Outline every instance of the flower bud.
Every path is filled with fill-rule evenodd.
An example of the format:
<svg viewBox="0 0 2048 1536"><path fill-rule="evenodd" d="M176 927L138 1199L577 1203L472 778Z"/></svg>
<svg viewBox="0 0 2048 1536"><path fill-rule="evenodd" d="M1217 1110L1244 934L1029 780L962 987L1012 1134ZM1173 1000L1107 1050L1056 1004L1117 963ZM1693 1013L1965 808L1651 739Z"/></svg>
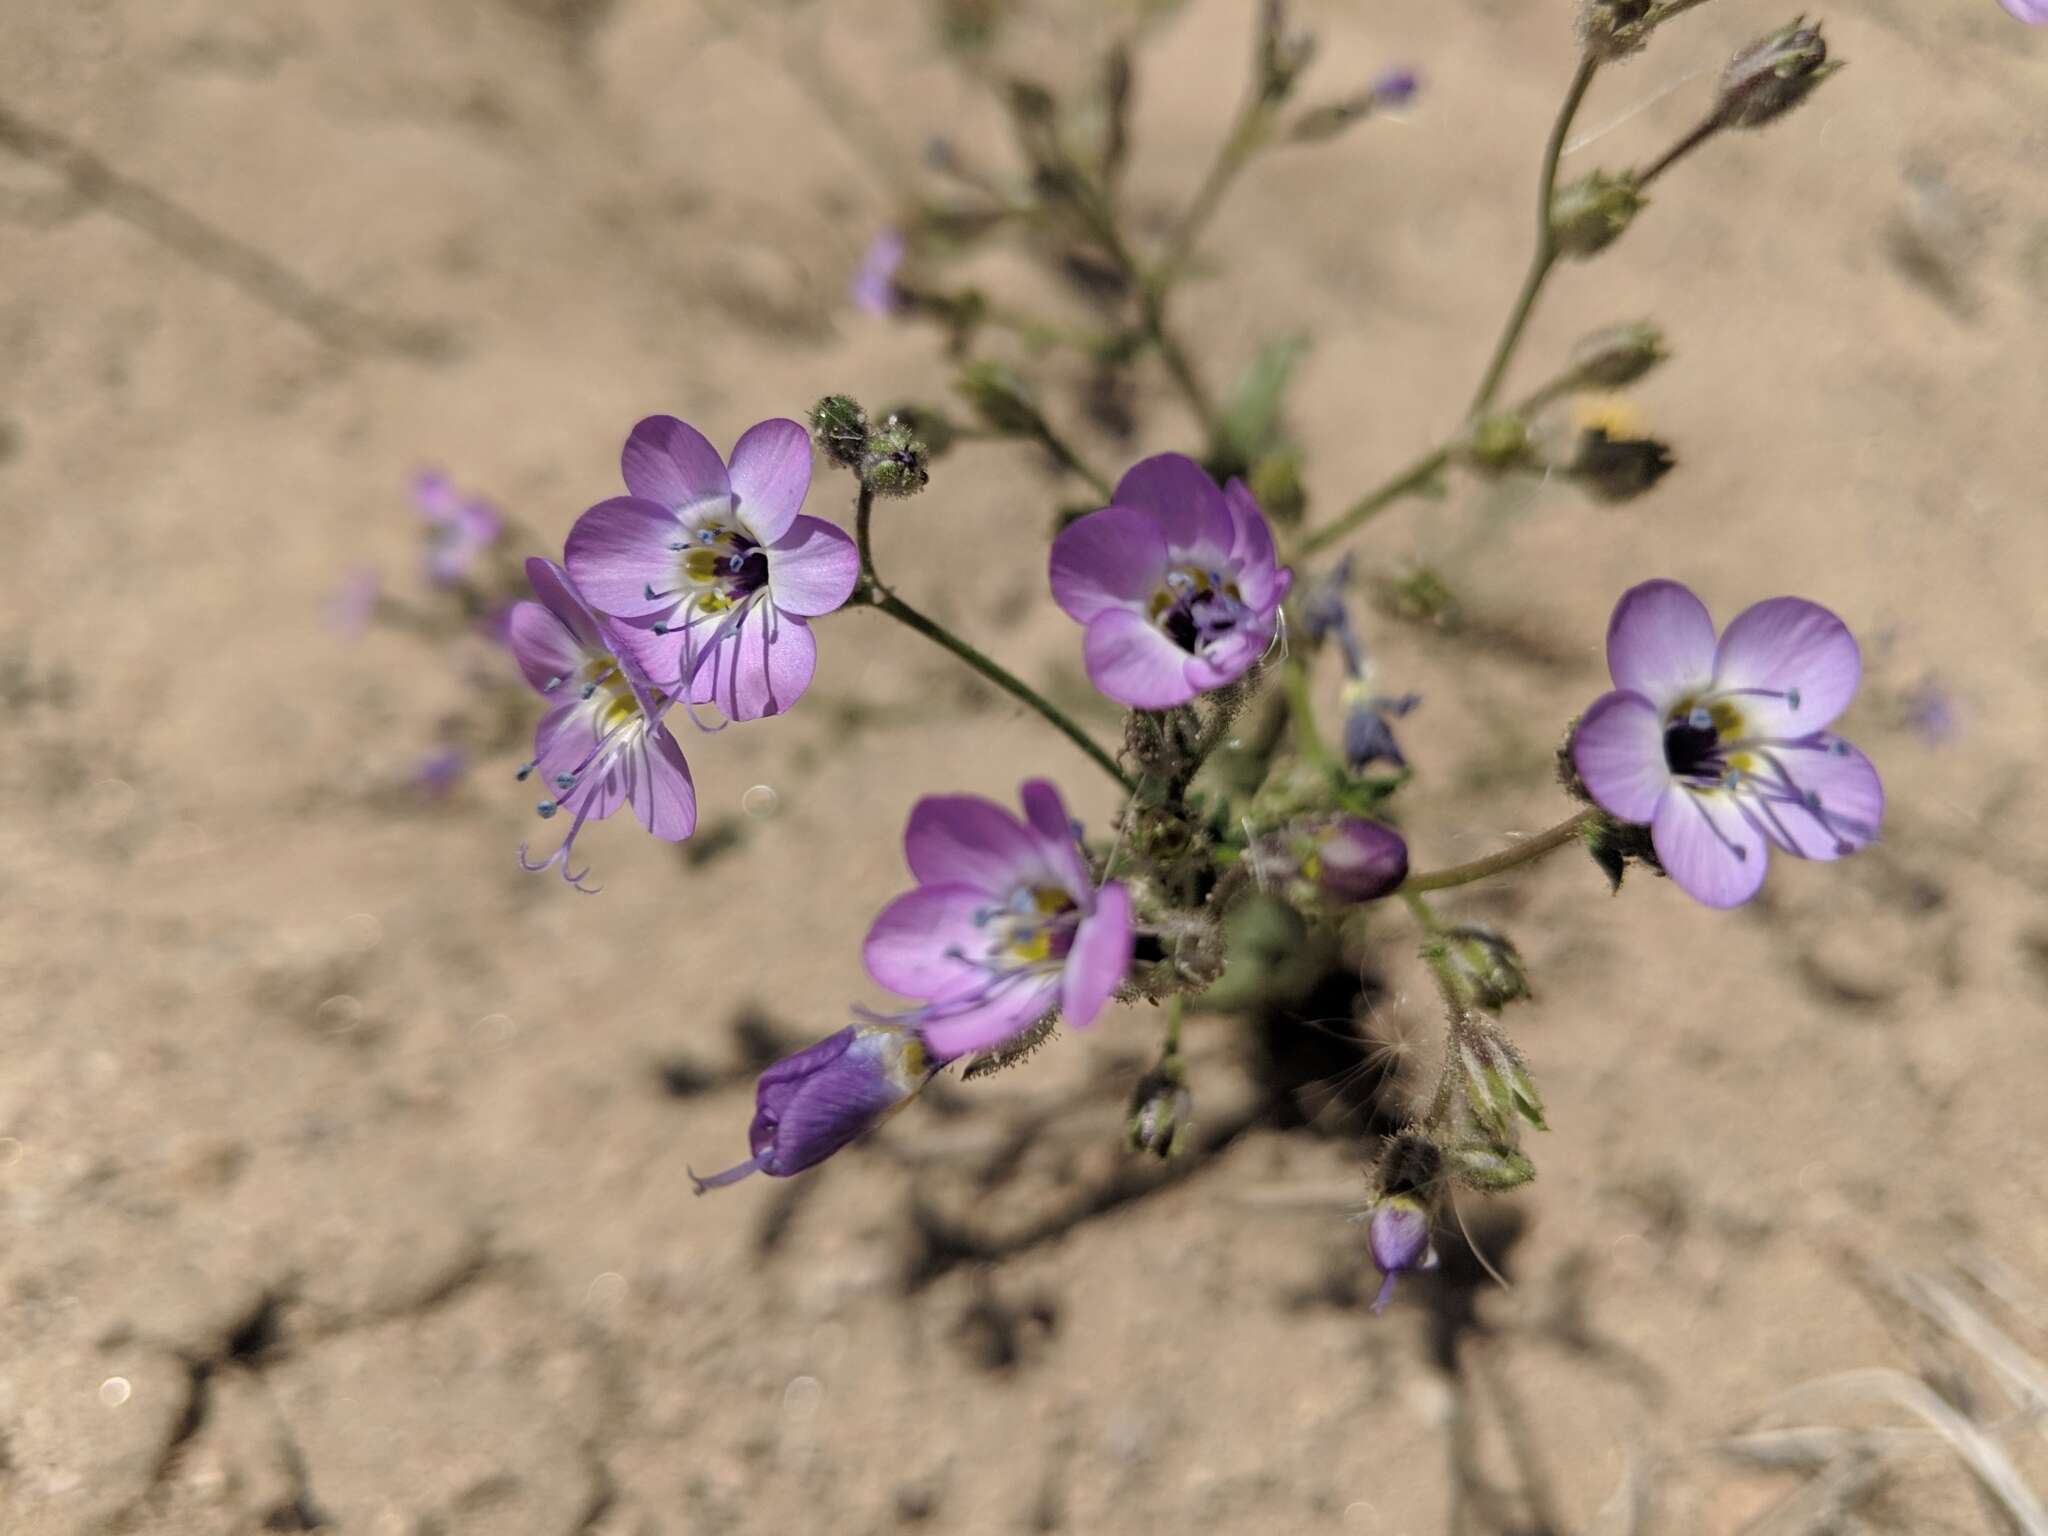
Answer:
<svg viewBox="0 0 2048 1536"><path fill-rule="evenodd" d="M959 437L959 427L938 408L920 403L904 402L890 407L884 414L885 422L899 423L907 427L926 447L928 458L935 459L950 451Z"/></svg>
<svg viewBox="0 0 2048 1536"><path fill-rule="evenodd" d="M1300 898L1342 906L1362 904L1389 895L1408 875L1408 852L1404 841L1391 827L1355 816L1344 815L1300 820L1260 840L1249 855L1261 880L1281 880L1301 887Z"/></svg>
<svg viewBox="0 0 2048 1536"><path fill-rule="evenodd" d="M1574 416L1580 429L1575 451L1564 471L1596 499L1609 502L1630 500L1654 487L1676 464L1669 445L1643 431L1640 415L1630 403L1617 397L1590 397L1575 407Z"/></svg>
<svg viewBox="0 0 2048 1536"><path fill-rule="evenodd" d="M1723 74L1715 116L1725 127L1754 128L1767 124L1802 103L1820 82L1843 67L1839 61L1830 63L1818 22L1809 28L1801 16L1788 25L1751 43L1735 56Z"/></svg>
<svg viewBox="0 0 2048 1536"><path fill-rule="evenodd" d="M923 489L928 481L930 451L905 421L893 416L868 437L858 467L862 484L875 495L898 497L911 495Z"/></svg>
<svg viewBox="0 0 2048 1536"><path fill-rule="evenodd" d="M1583 338L1572 350L1571 375L1574 385L1590 388L1619 389L1635 382L1669 357L1662 331L1650 321L1634 321L1608 327Z"/></svg>
<svg viewBox="0 0 2048 1536"><path fill-rule="evenodd" d="M1527 423L1517 414L1502 412L1484 418L1475 425L1466 446L1466 459L1476 470L1500 475L1530 462L1532 450L1531 436Z"/></svg>
<svg viewBox="0 0 2048 1536"><path fill-rule="evenodd" d="M1494 1013L1510 1002L1531 997L1527 975L1515 945L1503 935L1475 926L1450 928L1429 946L1429 951L1448 967L1466 1003Z"/></svg>
<svg viewBox="0 0 2048 1536"><path fill-rule="evenodd" d="M1289 141L1301 143L1320 142L1333 138L1358 121L1376 112L1397 109L1411 101L1419 88L1418 78L1411 69L1391 69L1382 73L1368 89L1337 101L1310 108L1301 115L1285 133Z"/></svg>
<svg viewBox="0 0 2048 1536"><path fill-rule="evenodd" d="M1264 101L1277 102L1285 98L1314 56L1317 42L1311 33L1287 31L1286 0L1265 0L1261 7L1255 51L1259 93Z"/></svg>
<svg viewBox="0 0 2048 1536"><path fill-rule="evenodd" d="M809 424L815 445L836 463L849 468L858 468L870 433L870 424L866 413L857 401L846 395L829 395L819 400L809 414Z"/></svg>
<svg viewBox="0 0 2048 1536"><path fill-rule="evenodd" d="M1185 1071L1178 1055L1169 1055L1139 1082L1130 1101L1126 1126L1126 1144L1130 1151L1142 1151L1167 1159L1181 1152L1192 1129L1192 1097L1185 1084Z"/></svg>
<svg viewBox="0 0 2048 1536"><path fill-rule="evenodd" d="M853 1024L766 1069L757 1082L757 1110L748 1132L752 1156L737 1166L702 1179L690 1173L697 1194L730 1184L757 1172L785 1178L821 1162L896 1112L922 1089L934 1071L920 1036L914 1030L891 1024Z"/></svg>
<svg viewBox="0 0 2048 1536"><path fill-rule="evenodd" d="M992 361L982 361L967 366L954 379L954 389L974 410L988 428L1000 434L1024 437L1041 435L1045 429L1045 423L1026 381L1006 365Z"/></svg>
<svg viewBox="0 0 2048 1536"><path fill-rule="evenodd" d="M1551 234L1559 254L1584 259L1601 252L1618 239L1647 202L1628 175L1615 176L1599 170L1555 190L1551 208Z"/></svg>
<svg viewBox="0 0 2048 1536"><path fill-rule="evenodd" d="M1383 1197L1370 1211L1368 1237L1373 1262L1384 1278L1370 1309L1377 1314L1383 1310L1392 1297L1399 1274L1415 1271L1426 1271L1436 1268L1440 1260L1430 1237L1430 1218L1422 1202L1411 1194L1396 1194Z"/></svg>
<svg viewBox="0 0 2048 1536"><path fill-rule="evenodd" d="M1450 1176L1471 1187L1490 1193L1499 1193L1516 1188L1533 1180L1537 1172L1533 1162L1519 1151L1498 1147L1481 1137L1454 1142L1444 1150L1445 1165Z"/></svg>
<svg viewBox="0 0 2048 1536"><path fill-rule="evenodd" d="M1480 1016L1466 1016L1454 1026L1455 1066L1463 1080L1466 1098L1474 1121L1485 1131L1492 1146L1512 1148L1518 1134L1518 1120L1547 1131L1537 1088L1520 1054L1498 1026Z"/></svg>
<svg viewBox="0 0 2048 1536"><path fill-rule="evenodd" d="M1586 0L1579 17L1579 33L1585 48L1605 62L1615 62L1643 49L1656 22L1654 0Z"/></svg>

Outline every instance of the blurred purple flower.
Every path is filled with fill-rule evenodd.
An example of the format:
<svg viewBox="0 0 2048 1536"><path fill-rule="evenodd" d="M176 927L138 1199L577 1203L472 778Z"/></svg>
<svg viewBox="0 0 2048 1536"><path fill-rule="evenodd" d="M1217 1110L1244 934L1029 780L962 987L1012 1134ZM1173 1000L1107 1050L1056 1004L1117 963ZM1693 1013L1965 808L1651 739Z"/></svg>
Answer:
<svg viewBox="0 0 2048 1536"><path fill-rule="evenodd" d="M1419 76L1412 68L1394 67L1383 71L1373 82L1372 93L1376 105L1385 108L1397 108L1409 104L1420 88Z"/></svg>
<svg viewBox="0 0 2048 1536"><path fill-rule="evenodd" d="M814 674L817 644L805 619L833 612L845 602L858 578L859 556L848 534L827 521L799 514L812 474L810 433L796 421L775 418L748 429L734 446L729 467L703 435L677 418L654 415L636 424L623 450L622 471L629 493L586 510L568 537L565 561L574 581L600 611L625 621L616 632L650 678L693 704L712 703L730 720L753 720L785 711L801 696Z"/></svg>
<svg viewBox="0 0 2048 1536"><path fill-rule="evenodd" d="M2048 25L2048 0L2001 0L2001 4L2012 15L2023 22L2034 25Z"/></svg>
<svg viewBox="0 0 2048 1536"><path fill-rule="evenodd" d="M413 785L428 798L441 798L452 792L468 769L467 755L458 747L444 746L430 753L419 762L413 774Z"/></svg>
<svg viewBox="0 0 2048 1536"><path fill-rule="evenodd" d="M757 1082L757 1109L749 1130L750 1158L708 1178L689 1173L697 1194L728 1185L757 1172L787 1178L822 1161L896 1112L926 1084L933 1070L923 1043L914 1030L886 1024L859 1024L849 1026L766 1069Z"/></svg>
<svg viewBox="0 0 2048 1536"><path fill-rule="evenodd" d="M1380 899L1397 888L1408 874L1408 851L1404 840L1389 826L1357 816L1337 815L1305 818L1261 837L1251 848L1254 872L1261 881L1303 882L1302 898L1348 906Z"/></svg>
<svg viewBox="0 0 2048 1536"><path fill-rule="evenodd" d="M511 650L530 686L555 703L536 728L534 760L520 769L521 779L537 773L550 794L537 808L545 820L566 809L573 819L562 844L540 864L530 862L522 845L519 861L532 873L559 864L567 882L580 888L589 871L569 872L572 845L586 821L607 819L629 801L650 833L669 842L687 839L696 825L694 785L681 750L662 720L669 700L652 688L629 655L621 654L614 632L590 608L561 568L543 559L529 559L526 568L538 601L517 604L511 618Z"/></svg>
<svg viewBox="0 0 2048 1536"><path fill-rule="evenodd" d="M850 298L855 307L864 313L881 318L888 318L901 312L904 306L896 278L908 251L905 237L895 228L883 228L874 236L849 284Z"/></svg>
<svg viewBox="0 0 2048 1536"><path fill-rule="evenodd" d="M375 566L361 565L351 569L329 594L324 610L327 623L350 641L358 639L366 632L380 600L382 591L381 575Z"/></svg>
<svg viewBox="0 0 2048 1536"><path fill-rule="evenodd" d="M1342 751L1348 767L1356 774L1377 761L1387 761L1397 769L1406 767L1406 760L1394 732L1392 722L1405 716L1421 703L1421 696L1413 692L1397 697L1373 694L1361 680L1347 684L1342 697Z"/></svg>
<svg viewBox="0 0 2048 1536"><path fill-rule="evenodd" d="M1856 747L1824 730L1852 700L1860 680L1860 650L1848 628L1832 611L1790 596L1757 603L1739 614L1717 639L1711 615L1693 592L1673 581L1650 581L1625 592L1610 621L1606 652L1615 689L1595 700L1579 724L1572 747L1577 772L1600 807L1623 821L1649 824L1659 861L1684 891L1705 905L1726 909L1751 899L1762 883L1772 844L1795 857L1831 861L1875 840L1885 804L1876 768Z"/></svg>
<svg viewBox="0 0 2048 1536"><path fill-rule="evenodd" d="M412 491L416 505L428 528L427 576L430 583L441 588L457 585L467 578L478 556L498 540L504 529L504 518L490 502L464 495L438 471L422 471L413 478Z"/></svg>
<svg viewBox="0 0 2048 1536"><path fill-rule="evenodd" d="M1952 692L1930 676L1908 690L1900 699L1900 720L1927 746L1937 748L1951 745L1962 733Z"/></svg>
<svg viewBox="0 0 2048 1536"><path fill-rule="evenodd" d="M991 801L971 796L926 797L915 804L905 832L905 852L918 887L891 902L875 921L864 944L864 962L878 984L924 1003L899 1019L919 1028L938 1063L1011 1039L1057 1007L1077 1030L1093 1023L1127 972L1135 946L1129 893L1118 881L1093 886L1078 839L1056 788L1038 779L1022 785L1023 821Z"/></svg>
<svg viewBox="0 0 2048 1536"><path fill-rule="evenodd" d="M1278 566L1265 514L1239 479L1222 490L1194 460L1175 453L1142 460L1121 478L1110 506L1082 517L1058 534L1049 564L1053 596L1068 615L1085 626L1084 657L1090 681L1105 695L1135 709L1169 709L1238 679L1256 664L1272 641L1292 573Z"/></svg>

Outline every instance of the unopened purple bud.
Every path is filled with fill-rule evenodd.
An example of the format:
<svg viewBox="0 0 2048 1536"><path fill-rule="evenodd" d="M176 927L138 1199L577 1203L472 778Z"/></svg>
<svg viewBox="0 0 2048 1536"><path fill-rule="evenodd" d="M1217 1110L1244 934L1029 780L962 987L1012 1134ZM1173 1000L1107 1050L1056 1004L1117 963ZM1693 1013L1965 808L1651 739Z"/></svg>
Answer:
<svg viewBox="0 0 2048 1536"><path fill-rule="evenodd" d="M1357 774L1373 763L1384 761L1399 769L1407 764L1394 732L1392 721L1404 717L1421 703L1421 695L1412 692L1395 698L1373 694L1363 682L1348 684L1343 696L1342 749L1347 766Z"/></svg>
<svg viewBox="0 0 2048 1536"><path fill-rule="evenodd" d="M1383 824L1351 815L1335 818L1317 835L1313 852L1304 862L1303 871L1326 899L1343 905L1371 902L1392 893L1407 876L1409 864L1407 846L1398 833Z"/></svg>
<svg viewBox="0 0 2048 1536"><path fill-rule="evenodd" d="M459 747L447 746L436 750L421 760L414 772L413 783L421 793L431 798L441 798L453 790L466 772L468 758Z"/></svg>
<svg viewBox="0 0 2048 1536"><path fill-rule="evenodd" d="M1422 1203L1410 1195L1393 1195L1380 1200L1369 1217L1368 1236L1373 1262L1384 1278L1371 1308L1374 1313L1382 1311L1391 1299L1399 1274L1435 1269L1440 1261L1430 1237L1430 1219Z"/></svg>
<svg viewBox="0 0 2048 1536"><path fill-rule="evenodd" d="M691 1174L697 1193L730 1184L756 1172L785 1178L819 1163L874 1127L908 1102L928 1082L932 1069L921 1037L913 1029L887 1024L853 1024L768 1068L757 1082L757 1110L748 1133L752 1157L737 1166L703 1179Z"/></svg>
<svg viewBox="0 0 2048 1536"><path fill-rule="evenodd" d="M900 313L905 305L897 281L897 274L907 254L907 244L903 235L894 228L884 228L873 237L849 285L849 295L856 309L882 319Z"/></svg>

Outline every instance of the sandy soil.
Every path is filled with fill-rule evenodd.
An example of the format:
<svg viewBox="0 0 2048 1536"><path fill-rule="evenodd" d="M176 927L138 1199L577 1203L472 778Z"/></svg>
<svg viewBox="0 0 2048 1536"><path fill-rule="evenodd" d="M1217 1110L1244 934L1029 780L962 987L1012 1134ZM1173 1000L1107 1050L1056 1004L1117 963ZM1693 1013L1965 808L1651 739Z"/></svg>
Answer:
<svg viewBox="0 0 2048 1536"><path fill-rule="evenodd" d="M1799 1382L1928 1356L1862 1278L1868 1260L2048 1288L2044 1074L2048 572L2048 45L1984 0L1861 0L1826 19L1849 71L1793 122L1701 153L1608 261L1564 273L1535 323L1524 379L1596 323L1654 313L1679 354L1640 394L1683 465L1653 496L1618 509L1537 484L1406 505L1359 542L1371 571L1426 557L1456 584L1470 622L1456 637L1373 620L1387 677L1427 696L1406 737L1423 776L1404 804L1419 859L1465 858L1560 814L1546 759L1563 721L1605 684L1597 645L1615 592L1650 573L1687 579L1721 612L1787 590L1826 600L1872 640L1868 687L1844 728L1879 758L1892 795L1887 844L1843 867L1780 867L1754 907L1720 918L1649 879L1608 900L1593 869L1558 860L1452 906L1512 928L1541 991L1514 1019L1553 1108L1534 1189L1470 1217L1515 1288L1489 1285L1462 1253L1377 1321L1358 1227L1363 1116L1338 1083L1283 1082L1219 1020L1195 1025L1202 1150L1164 1177L1119 1149L1120 1104L1155 1037L1131 1014L989 1083L954 1087L813 1176L692 1201L684 1173L740 1154L753 1064L871 1002L857 941L901 875L897 830L916 795L1055 774L1093 821L1114 809L1081 759L908 634L856 614L825 624L815 705L691 748L706 812L741 831L734 852L690 865L621 825L588 838L609 889L587 901L513 864L532 818L508 748L443 803L402 786L465 684L444 652L388 630L346 646L322 620L327 594L362 561L407 591L418 549L405 476L436 462L552 538L611 485L618 439L639 414L674 410L718 439L840 387L877 401L943 387L932 333L851 314L843 284L890 197L796 76L768 8L530 0L13 0L0 57L0 900L0 1529L10 1534L328 1529L388 1536L751 1531L1583 1531L1634 1474L1660 1531L1734 1533L1804 1486L1703 1452ZM1571 63L1563 0L1310 4L1326 90L1413 60L1429 86L1410 118L1266 165L1221 215L1181 314L1217 378L1283 330L1315 338L1293 415L1324 512L1435 440L1462 402L1520 272L1536 147ZM970 446L885 517L892 578L1065 698L1082 695L1075 634L1042 595L1042 519L1070 491L1021 448ZM1240 80L1249 5L1205 0L1168 29L1141 73L1133 208L1155 230L1199 177ZM907 5L833 5L821 52L908 152L935 128L995 146L998 123L927 49ZM1595 91L1579 165L1645 158L1690 123L1718 59L1783 8L1719 0ZM1843 1529L1999 1530L1951 1459L1914 1459ZM1379 1025L1428 1045L1425 984L1389 920ZM1103 460L1190 444L1189 424L1153 379L1133 445L1084 438ZM1029 24L1029 47L1072 64L1092 29ZM1954 709L1947 740L1914 726L1930 683Z"/></svg>

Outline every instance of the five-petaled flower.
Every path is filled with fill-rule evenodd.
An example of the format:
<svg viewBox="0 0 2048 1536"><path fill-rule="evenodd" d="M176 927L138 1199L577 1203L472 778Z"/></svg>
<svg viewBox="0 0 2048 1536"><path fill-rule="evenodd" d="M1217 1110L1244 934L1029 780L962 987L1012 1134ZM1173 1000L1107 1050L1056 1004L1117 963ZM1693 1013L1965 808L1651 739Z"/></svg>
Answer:
<svg viewBox="0 0 2048 1536"><path fill-rule="evenodd" d="M517 603L508 624L512 653L528 683L554 704L536 727L534 759L519 770L521 778L537 777L547 791L538 808L543 819L567 811L572 821L561 845L538 865L520 851L522 865L534 872L560 864L565 879L580 888L589 868L572 873L567 864L575 840L586 821L607 819L629 801L649 832L671 842L688 838L696 824L695 790L684 755L662 719L669 700L652 686L619 641L617 630L593 612L561 567L535 557L525 567L538 601Z"/></svg>
<svg viewBox="0 0 2048 1536"><path fill-rule="evenodd" d="M786 711L808 686L814 670L817 646L805 619L832 612L844 603L858 579L859 557L851 538L831 523L798 513L811 482L811 442L805 427L787 418L761 422L739 437L728 465L699 431L672 417L654 415L636 424L623 450L621 470L630 494L600 503L584 513L568 537L565 564L593 606L623 622L618 633L650 679L692 704L713 703L730 720L752 720Z"/></svg>
<svg viewBox="0 0 2048 1536"><path fill-rule="evenodd" d="M1054 540L1050 565L1052 593L1062 609L1085 626L1084 655L1089 678L1102 693L1130 707L1157 710L1178 706L1244 676L1270 646L1292 574L1278 566L1267 520L1248 489L1235 478L1221 491L1200 465L1180 454L1164 454L1142 461L1122 476L1110 506L1078 519Z"/></svg>
<svg viewBox="0 0 2048 1536"><path fill-rule="evenodd" d="M1092 1024L1128 970L1135 946L1129 893L1119 881L1093 885L1079 841L1056 789L1042 780L1022 785L1023 822L993 802L973 796L925 797L914 806L905 834L906 858L919 886L890 903L873 924L863 950L868 972L881 985L923 1003L898 1019L919 1029L938 1063L1008 1041L1057 1008L1076 1029Z"/></svg>
<svg viewBox="0 0 2048 1536"><path fill-rule="evenodd" d="M932 1076L932 1062L916 1031L890 1024L866 1023L849 1026L766 1069L756 1084L757 1109L749 1130L750 1158L708 1178L691 1175L696 1193L728 1185L757 1172L786 1178L823 1161L908 1103Z"/></svg>
<svg viewBox="0 0 2048 1536"><path fill-rule="evenodd" d="M1750 900L1762 883L1771 845L1797 857L1831 861L1876 839L1885 802L1874 765L1857 749L1826 729L1851 701L1860 681L1860 650L1846 625L1829 610L1797 597L1772 598L1742 611L1718 638L1709 612L1689 588L1658 579L1625 592L1610 621L1606 653L1615 688L1590 705L1572 742L1576 769L1595 802L1622 821L1649 824L1659 860L1682 889L1706 906L1725 908Z"/></svg>

